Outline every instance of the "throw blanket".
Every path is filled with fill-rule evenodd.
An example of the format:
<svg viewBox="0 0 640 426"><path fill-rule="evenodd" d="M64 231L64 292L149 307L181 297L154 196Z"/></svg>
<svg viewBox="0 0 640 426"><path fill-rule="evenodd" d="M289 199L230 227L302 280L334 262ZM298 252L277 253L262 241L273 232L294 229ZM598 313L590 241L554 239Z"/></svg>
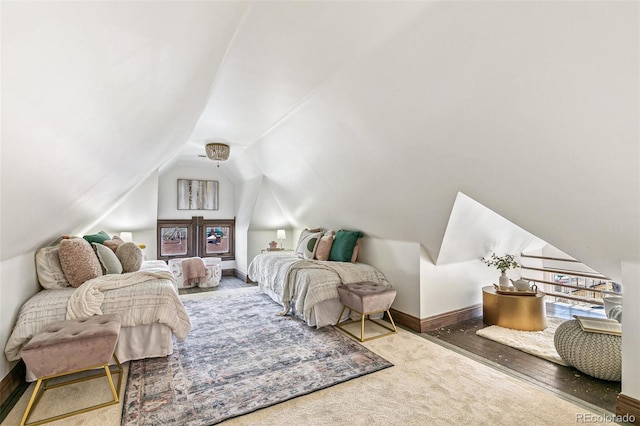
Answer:
<svg viewBox="0 0 640 426"><path fill-rule="evenodd" d="M121 316L123 328L158 323L166 324L179 340L185 340L191 328L190 319L175 289L173 277L166 273L166 264L162 267L152 267L152 272L159 273L154 277L148 274L144 275L149 279L136 285L122 286L114 285L113 289L108 290L102 289L104 298L99 310L105 314L117 313ZM42 290L28 300L21 308L13 330L5 346L5 355L8 361L20 360L22 347L46 324L65 319L70 298L78 289L69 287L61 289ZM113 276L133 282L139 278L131 278L128 273Z"/></svg>
<svg viewBox="0 0 640 426"><path fill-rule="evenodd" d="M203 260L198 257L183 260L181 263L184 280L184 284L189 287L199 283L206 278L206 269Z"/></svg>
<svg viewBox="0 0 640 426"><path fill-rule="evenodd" d="M160 272L138 271L132 273L103 275L85 282L75 290L68 301L66 319L71 319L87 317L103 314L101 307L104 300L104 291L126 287L157 279L167 279L173 281L174 279L172 274L166 271Z"/></svg>

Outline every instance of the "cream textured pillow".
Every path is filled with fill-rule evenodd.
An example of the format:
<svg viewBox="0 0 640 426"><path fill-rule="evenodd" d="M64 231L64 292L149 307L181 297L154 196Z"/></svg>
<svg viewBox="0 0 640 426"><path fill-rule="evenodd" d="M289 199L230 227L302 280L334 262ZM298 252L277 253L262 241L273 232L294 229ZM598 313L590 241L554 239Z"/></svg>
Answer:
<svg viewBox="0 0 640 426"><path fill-rule="evenodd" d="M123 273L134 272L140 270L142 263L143 259L143 255L142 251L135 243L131 242L127 242L120 245L116 250L116 255L119 260L121 264L123 269Z"/></svg>
<svg viewBox="0 0 640 426"><path fill-rule="evenodd" d="M65 276L60 263L59 254L60 245L48 246L41 249L36 253L36 269L38 280L41 286L46 289L55 289L69 287L70 284Z"/></svg>
<svg viewBox="0 0 640 426"><path fill-rule="evenodd" d="M98 259L89 242L82 238L73 238L71 239L63 239L60 244L59 255L60 263L65 276L72 287L78 287L88 280L95 278L102 275L102 268Z"/></svg>
<svg viewBox="0 0 640 426"><path fill-rule="evenodd" d="M123 268L119 260L113 250L101 244L97 243L92 243L94 249L102 267L103 274L122 274Z"/></svg>

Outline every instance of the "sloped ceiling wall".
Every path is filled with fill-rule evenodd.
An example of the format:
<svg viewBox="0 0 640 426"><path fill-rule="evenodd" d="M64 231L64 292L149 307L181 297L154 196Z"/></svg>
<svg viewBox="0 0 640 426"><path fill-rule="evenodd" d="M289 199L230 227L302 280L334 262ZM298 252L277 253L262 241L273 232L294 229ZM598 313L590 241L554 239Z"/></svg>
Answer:
<svg viewBox="0 0 640 426"><path fill-rule="evenodd" d="M2 259L25 253L63 233L75 232L103 215L135 184L177 154L189 139L222 138L232 142L232 160L224 165L238 186L265 177L275 204L294 228L312 225L363 229L369 236L422 243L433 260L437 259L456 195L460 191L533 234L616 279L622 259L639 259L638 74L638 3L632 2L173 2L2 2ZM267 224L267 220L253 215L251 220Z"/></svg>
<svg viewBox="0 0 640 426"><path fill-rule="evenodd" d="M421 242L433 260L437 258L456 194L460 191L524 229L617 280L620 276L621 259L639 259L638 134L638 5L630 3L585 2L437 2L379 45L351 59L289 115L231 163L238 179L264 173L276 200L296 226L317 225L360 229L375 237ZM485 253L468 254L476 259Z"/></svg>
<svg viewBox="0 0 640 426"><path fill-rule="evenodd" d="M94 221L119 202L121 196L178 152L191 133L207 101L219 66L246 7L246 3L220 2L2 2L2 226L2 260L27 252L62 235L76 232Z"/></svg>

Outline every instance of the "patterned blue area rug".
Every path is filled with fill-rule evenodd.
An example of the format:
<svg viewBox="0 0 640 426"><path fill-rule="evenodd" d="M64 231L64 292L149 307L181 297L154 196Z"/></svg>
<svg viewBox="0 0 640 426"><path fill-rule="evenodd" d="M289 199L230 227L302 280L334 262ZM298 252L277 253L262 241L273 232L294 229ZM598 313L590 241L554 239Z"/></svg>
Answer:
<svg viewBox="0 0 640 426"><path fill-rule="evenodd" d="M255 293L245 293L184 302L192 322L192 331L184 342L174 341L174 353L168 357L148 359L130 362L123 412L122 425L210 425L353 379L392 366L392 364L331 327L316 329L291 316L274 315L281 308L266 295Z"/></svg>

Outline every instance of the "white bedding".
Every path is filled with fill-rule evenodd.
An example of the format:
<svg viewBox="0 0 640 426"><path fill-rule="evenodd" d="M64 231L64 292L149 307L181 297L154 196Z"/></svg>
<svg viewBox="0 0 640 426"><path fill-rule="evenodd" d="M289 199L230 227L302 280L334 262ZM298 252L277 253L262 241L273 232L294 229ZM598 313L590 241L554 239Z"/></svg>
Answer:
<svg viewBox="0 0 640 426"><path fill-rule="evenodd" d="M144 271L158 273L167 278L156 278L146 279L134 285L103 291L104 299L99 307L104 314L117 313L121 315L123 327L134 327L143 325L162 324L166 325L180 341L187 337L191 327L188 315L175 289L175 282L172 277L161 272L168 271L168 267L162 262L149 261L143 263L143 271L138 275L148 275ZM76 289L71 287L60 289L42 290L25 302L21 308L15 325L5 347L5 355L10 362L21 358L21 349L45 324L66 319L68 303L75 291L82 293L84 284ZM132 352L132 357L123 354L122 361L139 357ZM86 284L91 285L90 279Z"/></svg>
<svg viewBox="0 0 640 426"><path fill-rule="evenodd" d="M260 289L285 308L286 313L290 308L294 314L302 318L310 325L319 327L335 323L339 312L335 312L336 307L341 309L342 305L337 301L338 297L337 287L342 284L347 284L364 281L370 281L381 285L390 286L386 278L381 272L371 265L359 263L309 260L300 259L293 253L269 253L256 256L249 266L248 271L249 278L257 282ZM325 307L329 308L330 313L317 311Z"/></svg>

